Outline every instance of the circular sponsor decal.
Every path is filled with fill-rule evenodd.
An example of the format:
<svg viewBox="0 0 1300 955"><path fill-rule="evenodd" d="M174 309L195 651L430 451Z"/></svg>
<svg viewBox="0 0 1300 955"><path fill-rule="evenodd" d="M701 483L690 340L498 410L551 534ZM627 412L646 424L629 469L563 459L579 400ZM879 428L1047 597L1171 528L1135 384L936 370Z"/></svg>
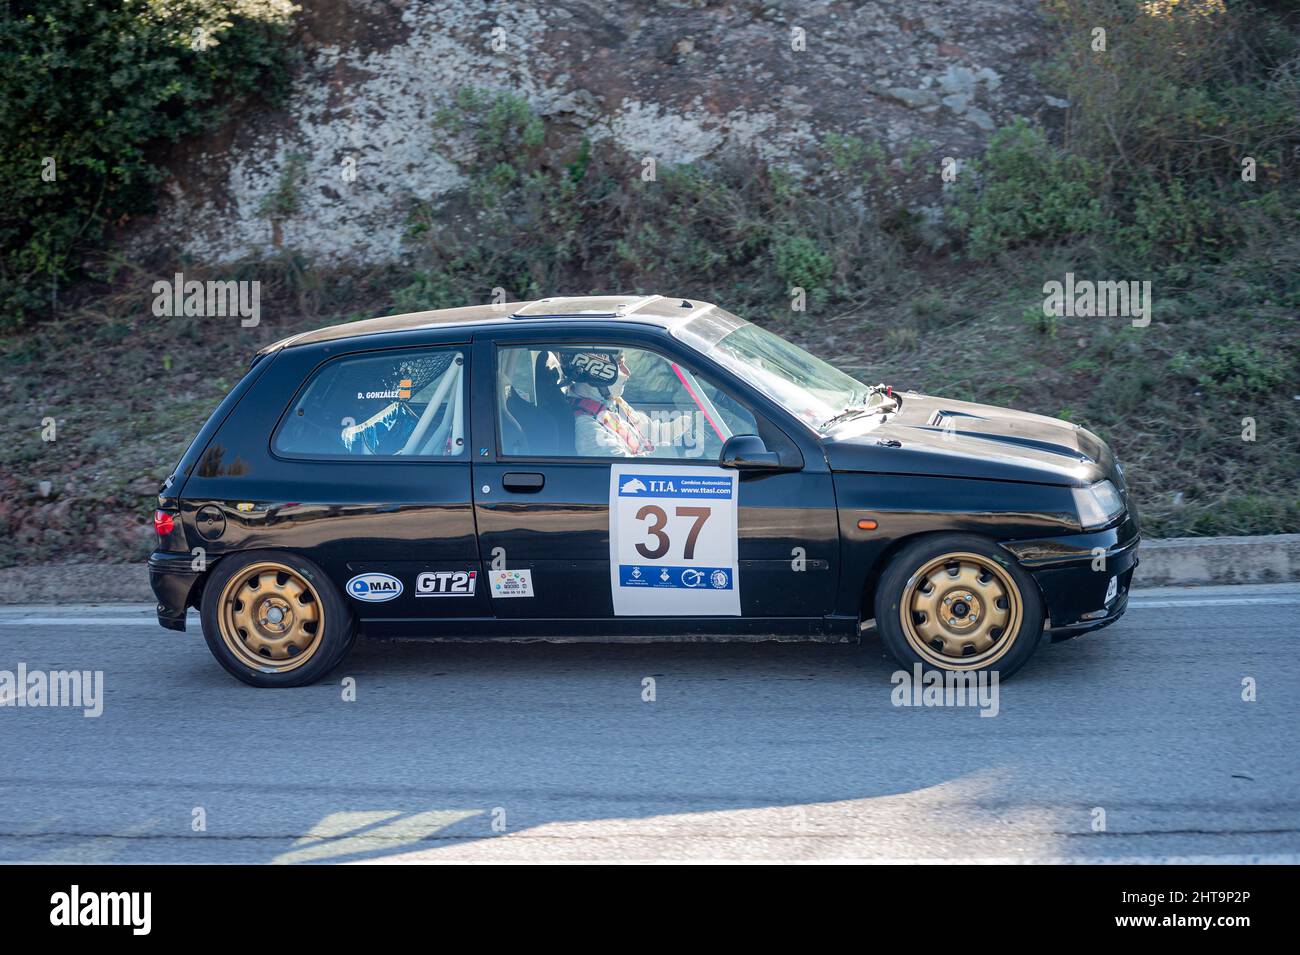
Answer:
<svg viewBox="0 0 1300 955"><path fill-rule="evenodd" d="M346 590L349 596L364 602L384 602L395 598L403 592L402 582L391 575L380 573L367 573L354 576L346 585Z"/></svg>
<svg viewBox="0 0 1300 955"><path fill-rule="evenodd" d="M724 570L715 570L710 577L711 585L716 589L725 589L728 585L729 580L728 575Z"/></svg>

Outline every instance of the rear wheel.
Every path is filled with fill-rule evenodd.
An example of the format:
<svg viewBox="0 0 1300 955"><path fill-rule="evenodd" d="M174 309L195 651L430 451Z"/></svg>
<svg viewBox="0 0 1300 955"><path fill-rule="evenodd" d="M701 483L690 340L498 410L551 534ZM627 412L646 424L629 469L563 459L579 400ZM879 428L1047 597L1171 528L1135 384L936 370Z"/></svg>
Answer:
<svg viewBox="0 0 1300 955"><path fill-rule="evenodd" d="M307 685L320 679L336 666L353 646L356 630L353 615L323 571L312 562L292 553L266 551L235 555L221 560L204 589L201 611L203 634L211 652L226 670L244 682L261 687L285 687Z"/></svg>
<svg viewBox="0 0 1300 955"><path fill-rule="evenodd" d="M924 667L962 671L996 670L1003 679L1021 667L1037 648L1043 629L1042 599L1032 578L993 543L978 536L953 534L921 539L903 549L888 566L877 587L875 611L877 628L888 651L905 666L920 662Z"/></svg>

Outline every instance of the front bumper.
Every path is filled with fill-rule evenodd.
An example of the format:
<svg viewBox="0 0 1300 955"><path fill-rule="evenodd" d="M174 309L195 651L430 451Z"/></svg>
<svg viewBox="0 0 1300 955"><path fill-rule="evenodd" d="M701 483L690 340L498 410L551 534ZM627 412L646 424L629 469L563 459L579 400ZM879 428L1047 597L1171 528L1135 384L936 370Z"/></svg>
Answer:
<svg viewBox="0 0 1300 955"><path fill-rule="evenodd" d="M1055 623L1050 623L1047 629L1051 642L1061 642L1105 627L1117 621L1126 611L1129 598L1128 585L1121 584L1120 594L1105 610L1106 615L1058 627Z"/></svg>
<svg viewBox="0 0 1300 955"><path fill-rule="evenodd" d="M1048 620L1046 627L1054 643L1113 624L1126 611L1133 575L1139 563L1140 534L1135 517L1127 515L1120 524L1102 531L1035 540L1003 542L1002 546L1034 577L1044 598Z"/></svg>
<svg viewBox="0 0 1300 955"><path fill-rule="evenodd" d="M159 624L165 628L185 632L187 608L201 573L193 569L191 555L158 551L151 554L148 562L151 587L157 600L157 616Z"/></svg>

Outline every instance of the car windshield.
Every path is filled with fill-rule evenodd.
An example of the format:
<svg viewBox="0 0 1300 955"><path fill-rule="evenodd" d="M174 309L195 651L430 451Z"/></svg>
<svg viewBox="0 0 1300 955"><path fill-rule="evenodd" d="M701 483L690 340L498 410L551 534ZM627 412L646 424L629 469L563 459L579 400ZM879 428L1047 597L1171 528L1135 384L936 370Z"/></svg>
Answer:
<svg viewBox="0 0 1300 955"><path fill-rule="evenodd" d="M867 386L828 363L769 331L716 308L674 330L673 334L685 343L710 357L759 389L774 401L815 429L824 429L827 423L853 409L865 409L878 402L880 396Z"/></svg>

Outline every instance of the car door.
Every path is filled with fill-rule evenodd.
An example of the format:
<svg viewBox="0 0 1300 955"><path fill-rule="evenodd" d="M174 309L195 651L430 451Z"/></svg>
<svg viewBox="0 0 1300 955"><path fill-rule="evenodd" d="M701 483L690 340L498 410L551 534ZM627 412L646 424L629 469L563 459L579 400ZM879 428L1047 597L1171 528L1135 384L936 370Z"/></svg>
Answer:
<svg viewBox="0 0 1300 955"><path fill-rule="evenodd" d="M822 455L806 453L765 415L758 400L657 329L614 329L594 322L580 333L541 335L541 329L498 329L474 337L475 366L485 372L474 381L474 434L492 437L475 443L473 489L475 516L494 614L519 635L817 632L834 604L838 538L833 489ZM633 458L585 447L573 430L590 426L567 387L558 356L601 355L618 349L630 371L623 400L648 419L657 439L654 453ZM782 454L790 469L779 473L720 472L717 456L726 435L759 432ZM698 500L730 482L736 506L730 521L719 503ZM692 591L732 592L709 597ZM612 547L625 557L612 559Z"/></svg>

